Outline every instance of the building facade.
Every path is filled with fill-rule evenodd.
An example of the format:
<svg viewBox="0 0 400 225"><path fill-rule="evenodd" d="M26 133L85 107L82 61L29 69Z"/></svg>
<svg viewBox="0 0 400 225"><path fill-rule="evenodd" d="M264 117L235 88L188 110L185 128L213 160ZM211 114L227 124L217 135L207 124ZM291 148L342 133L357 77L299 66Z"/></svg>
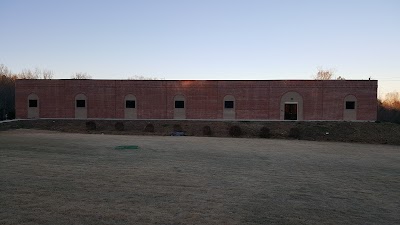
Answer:
<svg viewBox="0 0 400 225"><path fill-rule="evenodd" d="M377 119L377 80L254 80L216 81L194 80L171 81L143 80L16 80L16 118L82 118L127 119L198 119L255 120L353 120L372 121Z"/></svg>

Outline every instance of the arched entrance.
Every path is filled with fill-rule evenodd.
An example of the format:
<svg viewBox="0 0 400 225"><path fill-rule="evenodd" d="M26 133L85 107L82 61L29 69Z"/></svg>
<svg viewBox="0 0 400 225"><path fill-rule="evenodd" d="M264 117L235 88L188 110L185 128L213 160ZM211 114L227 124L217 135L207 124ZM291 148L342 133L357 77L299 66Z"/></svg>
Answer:
<svg viewBox="0 0 400 225"><path fill-rule="evenodd" d="M137 119L137 103L135 95L129 94L127 96L126 94L124 101L125 105L124 116L125 119Z"/></svg>
<svg viewBox="0 0 400 225"><path fill-rule="evenodd" d="M303 120L303 99L301 95L299 93L295 92L287 92L281 97L280 108L280 119L283 120Z"/></svg>
<svg viewBox="0 0 400 225"><path fill-rule="evenodd" d="M343 120L347 121L356 120L357 118L357 98L353 95L347 95L344 99Z"/></svg>
<svg viewBox="0 0 400 225"><path fill-rule="evenodd" d="M186 119L186 109L185 111L186 106L185 97L182 95L176 95L174 98L174 119Z"/></svg>
<svg viewBox="0 0 400 225"><path fill-rule="evenodd" d="M226 95L223 100L223 119L229 119L234 120L236 117L235 111L236 107L235 97L231 95Z"/></svg>
<svg viewBox="0 0 400 225"><path fill-rule="evenodd" d="M75 118L79 118L83 119L87 118L87 99L86 95L82 94L79 94L75 96Z"/></svg>
<svg viewBox="0 0 400 225"><path fill-rule="evenodd" d="M28 103L27 101L28 107L28 114L27 118L31 119L35 118L39 118L39 97L35 94L33 93L28 96Z"/></svg>

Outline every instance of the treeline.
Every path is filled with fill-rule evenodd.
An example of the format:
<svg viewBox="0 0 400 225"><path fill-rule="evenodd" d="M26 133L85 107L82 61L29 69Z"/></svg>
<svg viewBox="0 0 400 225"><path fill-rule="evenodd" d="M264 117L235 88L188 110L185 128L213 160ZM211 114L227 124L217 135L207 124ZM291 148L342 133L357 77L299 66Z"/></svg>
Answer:
<svg viewBox="0 0 400 225"><path fill-rule="evenodd" d="M42 70L38 68L34 69L35 70L25 69L18 73L14 73L10 70L4 65L0 63L0 120L13 119L15 118L15 81L18 79L53 79L53 72L50 70Z"/></svg>
<svg viewBox="0 0 400 225"><path fill-rule="evenodd" d="M378 121L399 123L400 125L400 96L399 92L392 92L387 94L385 99L383 100L378 100Z"/></svg>
<svg viewBox="0 0 400 225"><path fill-rule="evenodd" d="M0 67L0 120L11 119L15 118L15 80L18 78L14 75L12 75L5 67L5 71L1 64Z"/></svg>
<svg viewBox="0 0 400 225"><path fill-rule="evenodd" d="M51 70L36 68L32 70L30 69L25 69L20 72L16 73L12 72L8 67L3 64L0 64L0 120L13 119L15 118L15 81L18 79L53 79L54 74ZM92 76L86 73L82 72L77 72L72 74L70 78L73 79L92 79ZM127 79L129 80L158 80L158 78L148 77L136 75Z"/></svg>
<svg viewBox="0 0 400 225"><path fill-rule="evenodd" d="M54 74L52 70L42 69L36 68L32 70L30 69L25 69L18 73L13 73L8 67L3 64L0 64L0 120L13 119L15 118L15 81L18 79L53 79ZM72 74L71 79L91 79L91 76L86 73L79 72Z"/></svg>

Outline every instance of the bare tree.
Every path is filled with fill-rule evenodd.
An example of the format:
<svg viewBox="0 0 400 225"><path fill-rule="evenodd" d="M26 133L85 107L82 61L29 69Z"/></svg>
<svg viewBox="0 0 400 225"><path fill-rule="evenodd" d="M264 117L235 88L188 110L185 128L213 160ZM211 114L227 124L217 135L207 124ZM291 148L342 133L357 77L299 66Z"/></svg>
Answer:
<svg viewBox="0 0 400 225"><path fill-rule="evenodd" d="M331 69L327 70L319 68L316 75L314 77L315 80L330 80L334 78L334 71Z"/></svg>
<svg viewBox="0 0 400 225"><path fill-rule="evenodd" d="M11 71L3 64L0 64L0 76L7 76L7 77L11 75Z"/></svg>
<svg viewBox="0 0 400 225"><path fill-rule="evenodd" d="M53 71L44 69L43 71L42 69L41 75L42 79L53 79L53 75L54 75Z"/></svg>
<svg viewBox="0 0 400 225"><path fill-rule="evenodd" d="M92 77L86 73L78 72L76 73L70 77L72 78L70 79L91 79Z"/></svg>
<svg viewBox="0 0 400 225"><path fill-rule="evenodd" d="M40 76L39 69L38 70L37 67L35 71L29 70L31 69L26 69L22 70L18 75L17 73L18 79L39 79L39 74Z"/></svg>
<svg viewBox="0 0 400 225"><path fill-rule="evenodd" d="M342 76L335 77L335 71L332 69L326 69L318 68L317 74L314 77L315 80L334 80L332 79L340 80L344 80L346 79Z"/></svg>
<svg viewBox="0 0 400 225"><path fill-rule="evenodd" d="M387 93L385 98L382 103L383 103L383 105L390 109L393 109L400 110L400 93L398 92L389 92L391 93Z"/></svg>
<svg viewBox="0 0 400 225"><path fill-rule="evenodd" d="M43 69L43 70L36 67L34 70L29 69L25 69L21 71L21 72L17 74L18 79L52 79L54 74L53 71L45 69Z"/></svg>

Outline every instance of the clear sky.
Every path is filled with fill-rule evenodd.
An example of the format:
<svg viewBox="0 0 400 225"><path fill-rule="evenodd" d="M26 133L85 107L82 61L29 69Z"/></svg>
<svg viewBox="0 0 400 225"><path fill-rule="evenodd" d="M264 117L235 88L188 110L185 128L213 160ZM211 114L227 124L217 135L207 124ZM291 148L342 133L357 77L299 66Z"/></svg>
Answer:
<svg viewBox="0 0 400 225"><path fill-rule="evenodd" d="M350 79L367 79L371 77L379 80L380 92L400 91L400 0L302 0L151 0L131 1L69 0L0 0L0 63L4 64L16 73L25 68L32 69L36 67L53 70L56 78L70 78L74 72L86 72L96 79L125 79L134 75L172 79L311 79L319 67L335 70L337 75Z"/></svg>

